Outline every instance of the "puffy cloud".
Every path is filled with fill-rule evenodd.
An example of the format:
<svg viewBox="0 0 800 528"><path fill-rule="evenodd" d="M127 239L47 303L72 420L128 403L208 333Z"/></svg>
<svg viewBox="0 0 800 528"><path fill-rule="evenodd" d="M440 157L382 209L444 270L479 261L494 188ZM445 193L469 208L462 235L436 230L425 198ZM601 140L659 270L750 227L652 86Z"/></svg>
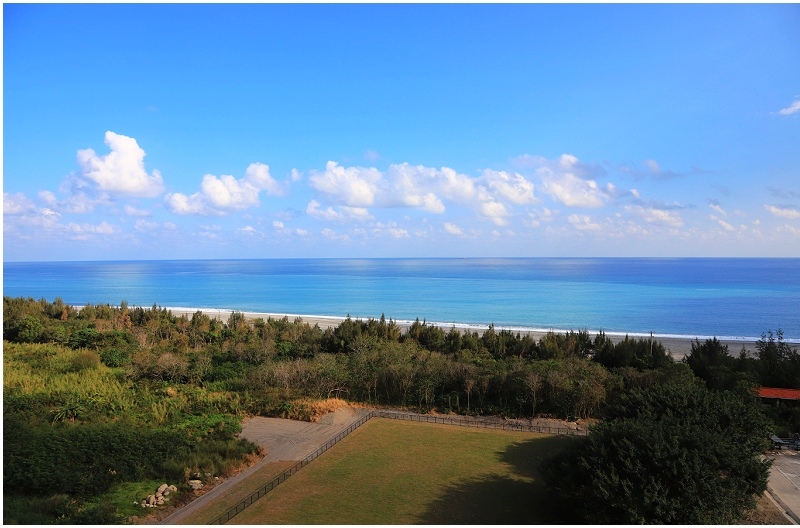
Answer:
<svg viewBox="0 0 800 528"><path fill-rule="evenodd" d="M505 225L507 222L505 218L509 214L506 208L502 203L496 202L482 202L479 207L479 211L482 216L487 218L497 225Z"/></svg>
<svg viewBox="0 0 800 528"><path fill-rule="evenodd" d="M440 198L435 194L436 186L437 170L415 165L405 164L394 164L390 166L386 176L386 190L381 193L380 205L388 207L403 206L418 208L437 214L445 213L445 207Z"/></svg>
<svg viewBox="0 0 800 528"><path fill-rule="evenodd" d="M800 100L796 100L789 106L778 111L778 114L788 116L800 112Z"/></svg>
<svg viewBox="0 0 800 528"><path fill-rule="evenodd" d="M155 197L163 193L164 187L162 178L158 170L154 170L152 174L148 174L144 167L145 151L139 147L137 141L133 138L107 131L105 135L105 144L110 148L111 152L104 156L100 156L92 149L82 149L77 151L77 160L81 170L81 176L95 184L100 190L119 194L146 197Z"/></svg>
<svg viewBox="0 0 800 528"><path fill-rule="evenodd" d="M780 207L772 205L764 205L765 209L775 216L783 218L791 219L795 219L800 218L800 210L788 207Z"/></svg>
<svg viewBox="0 0 800 528"><path fill-rule="evenodd" d="M448 223L444 223L444 228L447 233L457 236L463 236L464 234L463 230L455 224L447 222Z"/></svg>
<svg viewBox="0 0 800 528"><path fill-rule="evenodd" d="M541 173L543 190L568 207L589 208L601 207L609 200L612 187L602 190L594 180L584 180L570 173L555 174L549 171Z"/></svg>
<svg viewBox="0 0 800 528"><path fill-rule="evenodd" d="M252 163L247 167L244 178L237 179L230 175L224 175L220 177L210 174L204 175L200 187L200 191L189 196L181 193L171 193L165 196L165 201L169 209L176 214L223 215L235 211L260 206L259 196L261 189L270 195L278 195L284 193L284 187L270 176L268 166L260 163Z"/></svg>
<svg viewBox="0 0 800 528"><path fill-rule="evenodd" d="M407 230L406 229L396 228L391 228L388 230L391 236L395 238L409 238L409 234Z"/></svg>
<svg viewBox="0 0 800 528"><path fill-rule="evenodd" d="M239 229L238 231L244 234L251 236L257 233L256 229L251 226L248 225L243 228Z"/></svg>
<svg viewBox="0 0 800 528"><path fill-rule="evenodd" d="M322 172L314 171L309 179L313 188L328 195L335 203L357 207L369 206L373 204L377 190L376 184L382 179L381 172L374 168L352 167L347 168L340 166L335 162L329 161L326 165L326 169Z"/></svg>
<svg viewBox="0 0 800 528"><path fill-rule="evenodd" d="M558 159L557 163L548 163L536 170L536 174L541 178L543 191L558 200L565 206L583 208L594 208L604 206L614 193L614 186L609 183L605 188L601 188L594 179L590 179L586 177L590 172L585 164L581 164L575 156L564 154Z"/></svg>
<svg viewBox="0 0 800 528"><path fill-rule="evenodd" d="M16 193L12 194L3 192L3 215L20 215L31 212L35 210L34 204L22 193Z"/></svg>
<svg viewBox="0 0 800 528"><path fill-rule="evenodd" d="M384 173L374 168L343 167L332 161L327 163L325 172L314 172L310 178L312 187L324 195L324 200L334 205L353 207L410 207L436 214L445 213L446 201L469 208L498 225L503 225L510 214L509 206L533 204L538 201L534 194L534 184L521 175L487 169L477 178L462 174L448 167L443 167L439 169L405 163L391 165ZM319 209L319 202L315 201L318 206L308 213L320 218L331 219L342 219L334 208ZM352 215L355 219L365 215L361 215Z"/></svg>
<svg viewBox="0 0 800 528"><path fill-rule="evenodd" d="M284 229L284 225L283 222L277 221L273 221L272 224L276 229Z"/></svg>
<svg viewBox="0 0 800 528"><path fill-rule="evenodd" d="M516 205L534 204L538 201L534 195L534 184L516 172L513 176L503 171L496 171L488 169L483 171L483 178L486 183L489 190L497 197L505 199Z"/></svg>
<svg viewBox="0 0 800 528"><path fill-rule="evenodd" d="M279 196L286 194L286 188L270 176L269 166L265 164L256 162L249 165L245 172L244 182L245 182L258 189L264 190L268 195ZM293 178L294 174L290 177Z"/></svg>

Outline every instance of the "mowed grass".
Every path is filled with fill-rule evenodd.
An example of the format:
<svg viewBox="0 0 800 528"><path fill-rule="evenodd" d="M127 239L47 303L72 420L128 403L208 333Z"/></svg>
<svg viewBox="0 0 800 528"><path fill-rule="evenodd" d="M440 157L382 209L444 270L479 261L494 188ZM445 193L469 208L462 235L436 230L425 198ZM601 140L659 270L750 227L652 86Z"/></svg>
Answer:
<svg viewBox="0 0 800 528"><path fill-rule="evenodd" d="M569 444L573 438L506 431L478 429L373 418L334 447L231 520L228 524L541 524L566 522L565 517L550 501L539 470L540 465Z"/></svg>

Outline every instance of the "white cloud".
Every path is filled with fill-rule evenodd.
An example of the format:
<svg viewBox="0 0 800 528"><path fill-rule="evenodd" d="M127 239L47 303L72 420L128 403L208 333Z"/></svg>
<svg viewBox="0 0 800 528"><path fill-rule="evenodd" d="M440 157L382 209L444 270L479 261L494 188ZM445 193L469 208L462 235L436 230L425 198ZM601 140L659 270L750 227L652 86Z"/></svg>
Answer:
<svg viewBox="0 0 800 528"><path fill-rule="evenodd" d="M506 225L508 221L504 218L509 215L506 208L502 203L496 202L484 202L480 204L479 211L482 216L487 218L497 225Z"/></svg>
<svg viewBox="0 0 800 528"><path fill-rule="evenodd" d="M714 215L710 215L709 218L713 220L719 224L722 228L729 232L731 232L735 231L735 229L732 225L725 221L719 218Z"/></svg>
<svg viewBox="0 0 800 528"><path fill-rule="evenodd" d="M22 193L16 193L12 194L3 192L3 215L21 215L35 210L34 204Z"/></svg>
<svg viewBox="0 0 800 528"><path fill-rule="evenodd" d="M286 188L274 179L270 174L268 165L256 162L249 165L245 172L245 176L243 181L258 189L264 190L268 195L277 196L283 196L286 192Z"/></svg>
<svg viewBox="0 0 800 528"><path fill-rule="evenodd" d="M277 221L273 221L272 224L276 229L284 229L284 225L283 222Z"/></svg>
<svg viewBox="0 0 800 528"><path fill-rule="evenodd" d="M541 172L543 190L568 207L587 208L596 208L605 205L609 198L609 193L613 188L602 190L594 180L584 180L570 173L555 174L548 172ZM543 171L547 169L539 169Z"/></svg>
<svg viewBox="0 0 800 528"><path fill-rule="evenodd" d="M338 239L346 240L350 238L346 235L341 235L343 236L338 235L335 231L329 228L323 228L321 234L326 238L333 240L340 240Z"/></svg>
<svg viewBox="0 0 800 528"><path fill-rule="evenodd" d="M298 228L296 229L295 230L295 234L299 235L300 236L306 236L308 233L308 231L304 229Z"/></svg>
<svg viewBox="0 0 800 528"><path fill-rule="evenodd" d="M590 216L584 215L572 214L567 217L568 222L574 226L576 230L585 231L597 231L601 230L601 225L593 221Z"/></svg>
<svg viewBox="0 0 800 528"><path fill-rule="evenodd" d="M708 205L711 209L724 216L728 215L727 214L727 213L719 204L715 203L709 203Z"/></svg>
<svg viewBox="0 0 800 528"><path fill-rule="evenodd" d="M384 172L371 168L339 166L336 162L328 161L325 172L312 172L310 179L312 188L322 193L320 200L340 208L325 207L314 199L307 213L318 218L329 220L361 219L367 215L366 209L358 210L343 216L344 207L362 207L371 206L385 208L404 207L413 208L436 214L443 214L446 210L446 202L469 208L479 216L489 220L498 225L505 225L511 213L510 207L537 203L533 183L521 175L487 169L476 179L447 167L439 169L405 163L392 165Z"/></svg>
<svg viewBox="0 0 800 528"><path fill-rule="evenodd" d="M135 139L109 131L105 135L105 144L111 149L110 153L104 156L98 156L93 149L82 149L77 151L77 160L81 170L81 176L91 181L102 191L127 195L147 197L155 197L163 193L164 187L162 178L158 170L154 170L152 175L147 173L144 167L145 150L141 149Z"/></svg>
<svg viewBox="0 0 800 528"><path fill-rule="evenodd" d="M260 205L259 196L261 189L270 195L279 195L284 193L286 189L270 176L268 166L261 163L252 163L247 167L244 178L237 179L230 175L223 175L219 177L207 173L202 179L200 191L189 196L182 193L170 193L165 196L165 201L169 209L176 214L223 215L233 211L242 210Z"/></svg>
<svg viewBox="0 0 800 528"><path fill-rule="evenodd" d="M391 228L388 230L391 236L395 238L409 238L409 234L407 230L406 229L396 228Z"/></svg>
<svg viewBox="0 0 800 528"><path fill-rule="evenodd" d="M634 206L626 206L625 210L637 215L649 224L662 224L673 227L681 227L684 223L682 218L676 210L670 209L663 209L652 207L644 207L639 204Z"/></svg>
<svg viewBox="0 0 800 528"><path fill-rule="evenodd" d="M73 238L78 239L87 239L89 236L94 234L107 235L115 233L116 229L112 225L105 221L104 221L97 225L69 223L64 226L67 231L73 234Z"/></svg>
<svg viewBox="0 0 800 528"><path fill-rule="evenodd" d="M447 233L457 236L463 236L464 234L463 230L455 224L447 222L448 223L444 223L444 228Z"/></svg>
<svg viewBox="0 0 800 528"><path fill-rule="evenodd" d="M559 158L558 163L550 163L536 170L536 174L541 178L543 191L556 199L566 206L581 208L595 208L603 206L610 198L614 191L614 186L609 183L604 189L599 186L595 180L582 177L588 172L585 165L581 164L575 156L564 154Z"/></svg>
<svg viewBox="0 0 800 528"><path fill-rule="evenodd" d="M765 205L764 207L772 214L778 217L790 219L795 219L800 218L800 210L795 209L787 207L783 208L772 205Z"/></svg>
<svg viewBox="0 0 800 528"><path fill-rule="evenodd" d="M338 221L342 222L349 221L363 221L371 219L372 217L366 208L341 206L337 210L330 206L325 209L320 209L321 204L315 200L311 200L307 206L306 211L308 215L321 220L330 221Z"/></svg>
<svg viewBox="0 0 800 528"><path fill-rule="evenodd" d="M127 215L137 217L150 216L151 212L147 210L141 210L134 207L130 205L125 205L124 210Z"/></svg>
<svg viewBox="0 0 800 528"><path fill-rule="evenodd" d="M44 190L38 193L38 196L41 201L50 206L53 206L57 204L57 199L54 193L50 191Z"/></svg>
<svg viewBox="0 0 800 528"><path fill-rule="evenodd" d="M145 220L144 219L140 219L135 222L134 227L136 231L145 232L152 232L158 230L160 226L157 222Z"/></svg>
<svg viewBox="0 0 800 528"><path fill-rule="evenodd" d="M649 159L644 162L648 169L652 172L657 174L661 173L661 169L659 165L655 160Z"/></svg>
<svg viewBox="0 0 800 528"><path fill-rule="evenodd" d="M557 212L545 207L539 212L529 212L525 221L525 224L529 227L535 228L540 226L542 222L552 222Z"/></svg>
<svg viewBox="0 0 800 528"><path fill-rule="evenodd" d="M783 115L791 115L800 112L800 100L796 100L789 106L778 111L778 114Z"/></svg>
<svg viewBox="0 0 800 528"><path fill-rule="evenodd" d="M251 226L248 225L243 228L239 229L238 231L244 234L252 236L253 235L257 233L256 229Z"/></svg>
<svg viewBox="0 0 800 528"><path fill-rule="evenodd" d="M347 168L340 166L335 161L329 161L324 172L313 171L309 179L311 185L314 189L326 194L335 203L349 206L360 207L369 206L374 203L377 190L376 184L382 179L381 172L374 168L352 167Z"/></svg>
<svg viewBox="0 0 800 528"><path fill-rule="evenodd" d="M381 194L380 204L387 207L404 206L418 208L437 214L445 213L445 207L441 200L435 193L437 171L423 166L413 166L407 163L391 165L387 173L387 179L386 189Z"/></svg>
<svg viewBox="0 0 800 528"><path fill-rule="evenodd" d="M487 169L483 171L483 178L486 183L489 190L497 197L505 199L516 205L534 204L538 201L534 195L534 184L516 172L513 176L503 171L496 171Z"/></svg>
<svg viewBox="0 0 800 528"><path fill-rule="evenodd" d="M796 236L800 236L800 228L798 228L788 224L784 224L781 228L777 228L779 232L785 232L790 234L791 235Z"/></svg>

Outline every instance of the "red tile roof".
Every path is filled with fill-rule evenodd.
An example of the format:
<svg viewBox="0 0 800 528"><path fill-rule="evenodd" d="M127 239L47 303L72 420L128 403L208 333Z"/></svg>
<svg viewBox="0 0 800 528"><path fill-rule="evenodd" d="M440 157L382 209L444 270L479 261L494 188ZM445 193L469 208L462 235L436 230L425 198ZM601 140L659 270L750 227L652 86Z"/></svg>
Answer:
<svg viewBox="0 0 800 528"><path fill-rule="evenodd" d="M758 390L759 397L764 398L769 398L791 400L800 400L800 389L786 389L782 388L760 387Z"/></svg>

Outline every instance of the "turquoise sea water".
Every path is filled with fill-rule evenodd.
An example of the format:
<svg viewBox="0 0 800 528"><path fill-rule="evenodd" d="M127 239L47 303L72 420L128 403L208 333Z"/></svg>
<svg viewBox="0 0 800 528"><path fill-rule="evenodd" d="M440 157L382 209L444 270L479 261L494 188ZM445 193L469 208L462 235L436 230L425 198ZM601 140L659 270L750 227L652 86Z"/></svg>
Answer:
<svg viewBox="0 0 800 528"><path fill-rule="evenodd" d="M306 259L4 263L3 295L53 299L60 296L68 304L107 303L115 305L125 300L129 305L226 309L269 313L377 318L382 314L399 321L419 319L446 325L495 325L499 327L566 330L571 329L666 336L712 336L745 339L758 338L764 331L782 329L788 340L800 341L800 259L505 258L501 259Z"/></svg>

